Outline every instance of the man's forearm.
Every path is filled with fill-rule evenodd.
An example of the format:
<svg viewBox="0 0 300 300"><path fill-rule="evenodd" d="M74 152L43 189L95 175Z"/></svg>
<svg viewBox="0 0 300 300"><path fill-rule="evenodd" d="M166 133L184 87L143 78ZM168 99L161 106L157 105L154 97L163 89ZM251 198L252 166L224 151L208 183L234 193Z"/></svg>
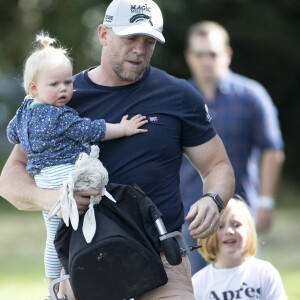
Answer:
<svg viewBox="0 0 300 300"><path fill-rule="evenodd" d="M233 196L235 184L235 180L233 170L230 164L223 162L216 165L203 179L203 194L210 192L211 193L217 193L221 197L224 202L224 208L232 196Z"/></svg>
<svg viewBox="0 0 300 300"><path fill-rule="evenodd" d="M224 202L225 206L229 200L232 196L234 192L235 186L235 181L234 172L232 168L231 164L228 158L225 148L219 136L215 136L214 138L204 144L194 147L185 147L184 152L197 170L201 176L203 183L203 193L217 193L221 197Z"/></svg>
<svg viewBox="0 0 300 300"><path fill-rule="evenodd" d="M201 175L203 182L203 193L217 193L222 199L225 207L232 196L234 192L235 183L234 174L231 164L228 158L223 143L217 134L214 138L203 144L193 147L183 147L184 152ZM192 205L186 217L186 220L193 220L189 227L191 235L195 238L206 238L215 232L219 225L219 206L209 197L204 197Z"/></svg>
<svg viewBox="0 0 300 300"><path fill-rule="evenodd" d="M23 152L17 144L13 150L4 167L1 173L0 180L0 195L20 210L50 210L53 205L58 199L58 191L54 190L47 190L37 187L32 176L30 176L26 170L26 161L27 163L26 153Z"/></svg>
<svg viewBox="0 0 300 300"><path fill-rule="evenodd" d="M260 192L259 190L260 195L274 197L275 195L277 186L280 178L282 166L285 158L283 151L274 149L272 150L265 150L262 154L260 168Z"/></svg>

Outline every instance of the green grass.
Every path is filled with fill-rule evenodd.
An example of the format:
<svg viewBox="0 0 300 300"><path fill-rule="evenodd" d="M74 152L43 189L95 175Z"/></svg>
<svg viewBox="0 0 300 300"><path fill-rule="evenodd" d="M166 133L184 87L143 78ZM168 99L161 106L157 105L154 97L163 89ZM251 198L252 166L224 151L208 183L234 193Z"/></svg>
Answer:
<svg viewBox="0 0 300 300"><path fill-rule="evenodd" d="M45 235L44 221L40 212L20 212L10 207L7 214L2 205L0 216L0 234L1 238L0 249L0 299L19 300L39 300L44 299L48 292L47 285L44 281L43 258ZM259 237L260 241L260 258L268 260L278 269L281 275L289 300L300 300L300 241L299 236L300 224L299 219L300 209L278 209L276 212L274 225L271 231Z"/></svg>
<svg viewBox="0 0 300 300"><path fill-rule="evenodd" d="M274 225L271 230L271 231L259 237L261 243L259 257L263 259L268 260L279 270L289 300L296 300L300 299L300 223L299 219L300 209L281 209L276 211Z"/></svg>
<svg viewBox="0 0 300 300"><path fill-rule="evenodd" d="M0 234L1 238L0 249L0 299L21 300L40 300L45 298L48 294L47 284L44 280L43 258L43 254L45 235L44 223L41 212L17 212L5 214L2 212L0 215Z"/></svg>

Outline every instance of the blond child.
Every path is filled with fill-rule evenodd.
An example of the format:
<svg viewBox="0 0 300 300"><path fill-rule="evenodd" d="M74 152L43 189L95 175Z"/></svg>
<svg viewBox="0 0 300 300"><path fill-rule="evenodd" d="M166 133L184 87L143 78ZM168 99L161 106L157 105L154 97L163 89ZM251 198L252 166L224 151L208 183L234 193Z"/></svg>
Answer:
<svg viewBox="0 0 300 300"><path fill-rule="evenodd" d="M86 118L80 118L77 111L65 105L71 100L73 93L72 64L66 49L52 46L57 41L42 33L35 38L39 45L28 58L25 63L23 83L27 96L7 127L7 135L10 142L20 145L23 150L28 152L27 170L34 178L37 185L43 188L54 189L60 187L70 172L74 170L74 164L79 153L84 152L90 154L90 144L98 143L103 141L146 132L148 130L139 128L148 122L145 117L138 114L129 119L127 115L123 117L120 123L114 124L106 123L104 119L94 120ZM47 237L44 261L45 261L45 272L49 282L60 276L61 266L53 243L56 231L61 218L55 217L48 221L48 212L44 211L43 214L46 225Z"/></svg>
<svg viewBox="0 0 300 300"><path fill-rule="evenodd" d="M255 257L257 244L257 237L253 218L245 202L239 199L231 198L220 217L220 225L215 234L207 239L199 239L197 244L203 246L198 251L210 264L196 273L192 278L193 286L196 300L210 300L214 299L219 300L244 299L283 300L287 298L279 273L271 263L262 260Z"/></svg>

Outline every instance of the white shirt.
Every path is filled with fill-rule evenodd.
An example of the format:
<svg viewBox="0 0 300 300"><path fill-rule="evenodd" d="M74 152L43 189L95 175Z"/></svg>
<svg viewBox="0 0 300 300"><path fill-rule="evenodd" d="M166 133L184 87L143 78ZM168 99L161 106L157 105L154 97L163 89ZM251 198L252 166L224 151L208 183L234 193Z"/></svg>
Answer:
<svg viewBox="0 0 300 300"><path fill-rule="evenodd" d="M196 300L219 300L248 299L277 300L286 300L287 297L278 271L271 263L252 257L237 267L225 269L216 269L212 263L196 273L192 278L194 292Z"/></svg>

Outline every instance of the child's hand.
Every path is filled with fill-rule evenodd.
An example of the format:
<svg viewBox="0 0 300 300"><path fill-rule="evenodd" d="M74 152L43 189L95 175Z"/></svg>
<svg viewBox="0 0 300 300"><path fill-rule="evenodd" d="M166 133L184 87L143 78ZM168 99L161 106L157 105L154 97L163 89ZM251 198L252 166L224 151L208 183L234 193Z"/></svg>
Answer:
<svg viewBox="0 0 300 300"><path fill-rule="evenodd" d="M148 131L147 129L141 129L140 126L141 128L144 124L148 123L148 120L146 120L146 117L141 115L142 114L138 114L129 119L128 121L128 115L123 116L123 117L120 123L121 126L124 130L124 134L125 136L129 136L140 133L144 133Z"/></svg>
<svg viewBox="0 0 300 300"><path fill-rule="evenodd" d="M105 135L104 140L109 140L119 138L121 137L134 135L140 133L144 133L148 131L147 129L141 129L140 127L147 123L146 117L141 115L142 114L138 114L129 119L128 120L128 115L123 116L123 117L120 123L110 124L112 123L106 123L106 131Z"/></svg>

